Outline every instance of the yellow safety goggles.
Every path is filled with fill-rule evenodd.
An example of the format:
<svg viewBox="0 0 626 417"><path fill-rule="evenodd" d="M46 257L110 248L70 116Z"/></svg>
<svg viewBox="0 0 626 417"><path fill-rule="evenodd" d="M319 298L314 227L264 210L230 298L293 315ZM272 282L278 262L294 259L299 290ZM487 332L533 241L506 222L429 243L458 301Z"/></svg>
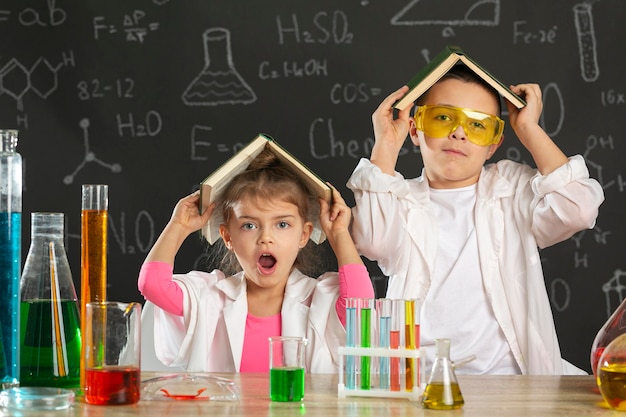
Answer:
<svg viewBox="0 0 626 417"><path fill-rule="evenodd" d="M473 143L480 146L486 146L499 143L504 129L504 121L496 116L469 109L442 105L424 105L418 107L414 117L417 129L422 131L427 135L433 138L446 138L455 130L460 126L462 126L468 140Z"/></svg>

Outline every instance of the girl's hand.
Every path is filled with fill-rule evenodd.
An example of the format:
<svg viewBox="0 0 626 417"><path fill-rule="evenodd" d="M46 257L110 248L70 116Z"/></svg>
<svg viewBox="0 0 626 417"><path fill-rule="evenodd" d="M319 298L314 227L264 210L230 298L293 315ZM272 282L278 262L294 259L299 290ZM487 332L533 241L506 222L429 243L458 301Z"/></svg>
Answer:
<svg viewBox="0 0 626 417"><path fill-rule="evenodd" d="M200 214L199 209L200 191L197 191L179 200L175 207L170 220L170 224L180 227L189 234L190 234L202 228L208 221L214 209L214 205L212 205L206 209L204 213Z"/></svg>
<svg viewBox="0 0 626 417"><path fill-rule="evenodd" d="M349 232L348 231L351 219L351 209L346 204L340 193L331 184L327 184L332 188L332 207L324 199L320 199L320 223L323 230L329 240L332 240L337 233Z"/></svg>
<svg viewBox="0 0 626 417"><path fill-rule="evenodd" d="M351 210L338 192L331 184L327 184L332 188L332 207L324 200L320 198L320 221L322 228L328 239L328 241L334 252L339 266L350 264L362 264L362 260L359 255L350 234L349 229L351 218Z"/></svg>

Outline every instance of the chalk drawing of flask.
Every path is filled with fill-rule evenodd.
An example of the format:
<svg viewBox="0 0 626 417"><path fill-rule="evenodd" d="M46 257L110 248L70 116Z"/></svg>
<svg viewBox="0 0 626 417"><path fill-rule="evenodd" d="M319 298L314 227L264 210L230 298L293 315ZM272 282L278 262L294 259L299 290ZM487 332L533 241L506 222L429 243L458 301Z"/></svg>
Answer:
<svg viewBox="0 0 626 417"><path fill-rule="evenodd" d="M230 32L223 28L213 28L206 30L203 34L205 61L205 66L183 93L183 102L190 106L212 106L224 104L249 104L256 101L256 95L236 70L233 62L230 41Z"/></svg>

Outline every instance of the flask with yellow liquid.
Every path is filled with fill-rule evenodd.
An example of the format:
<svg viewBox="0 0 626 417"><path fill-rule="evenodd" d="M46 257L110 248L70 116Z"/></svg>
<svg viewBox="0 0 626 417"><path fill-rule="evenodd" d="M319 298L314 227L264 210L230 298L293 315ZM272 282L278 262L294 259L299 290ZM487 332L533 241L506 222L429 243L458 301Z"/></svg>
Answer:
<svg viewBox="0 0 626 417"><path fill-rule="evenodd" d="M609 343L600 357L597 368L596 382L605 401L611 408L622 411L626 411L626 334L622 334Z"/></svg>
<svg viewBox="0 0 626 417"><path fill-rule="evenodd" d="M435 339L436 355L431 372L422 399L422 404L426 409L448 410L461 408L464 404L464 400L454 370L454 364L450 359L450 339Z"/></svg>

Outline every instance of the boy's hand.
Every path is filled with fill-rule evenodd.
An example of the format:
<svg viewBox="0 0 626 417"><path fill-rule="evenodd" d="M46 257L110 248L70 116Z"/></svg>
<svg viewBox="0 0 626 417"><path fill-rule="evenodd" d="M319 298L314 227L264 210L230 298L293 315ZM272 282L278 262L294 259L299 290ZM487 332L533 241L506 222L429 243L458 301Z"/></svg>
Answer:
<svg viewBox="0 0 626 417"><path fill-rule="evenodd" d="M397 118L394 120L394 113L393 104L405 94L408 90L408 86L404 86L385 98L373 114L372 117L375 139L375 143L370 158L371 162L377 166L385 173L393 175L395 169L395 165L400 151L407 137L410 125L409 123L410 107L402 111L398 111Z"/></svg>
<svg viewBox="0 0 626 417"><path fill-rule="evenodd" d="M543 106L542 99L542 93L538 84L519 84L510 87L512 91L524 98L527 104L524 108L518 109L511 103L507 99L506 102L511 126L516 132L525 130L530 127L538 125Z"/></svg>
<svg viewBox="0 0 626 417"><path fill-rule="evenodd" d="M539 124L539 121L543 106L541 90L537 84L521 84L510 87L512 91L524 98L527 103L525 107L520 110L506 100L510 123L512 127L521 143L531 154L539 172L543 175L547 175L567 162L567 157L558 147L547 134Z"/></svg>
<svg viewBox="0 0 626 417"><path fill-rule="evenodd" d="M408 90L406 85L387 96L375 111L372 116L372 120L376 143L379 143L391 146L398 152L399 152L407 136L409 127L409 121L410 107L404 110L398 112L397 119L394 120L393 116L394 110L392 106L399 99L405 95Z"/></svg>

